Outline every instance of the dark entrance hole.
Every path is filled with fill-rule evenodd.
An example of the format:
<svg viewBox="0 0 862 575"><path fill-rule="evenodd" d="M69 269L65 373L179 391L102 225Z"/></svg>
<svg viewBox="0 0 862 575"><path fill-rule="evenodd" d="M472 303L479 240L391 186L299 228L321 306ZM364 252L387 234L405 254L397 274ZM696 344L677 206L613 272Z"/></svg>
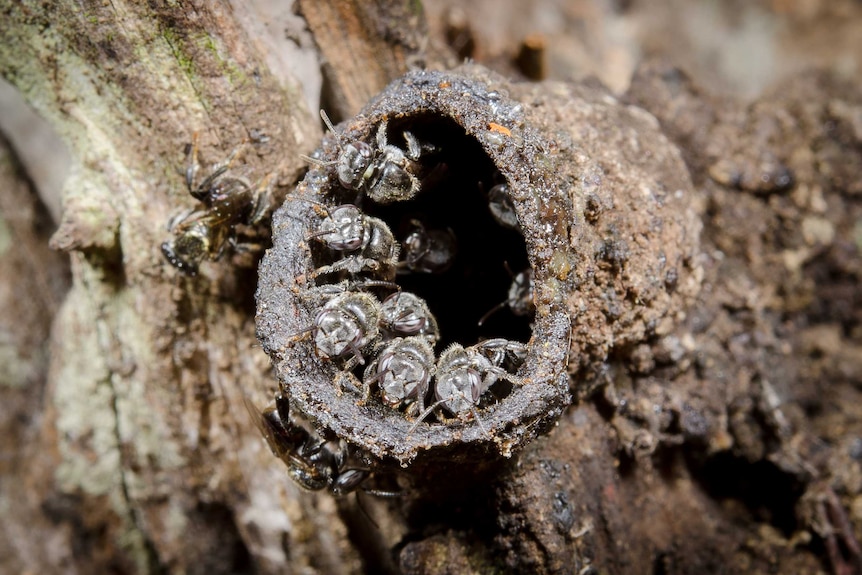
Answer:
<svg viewBox="0 0 862 575"><path fill-rule="evenodd" d="M438 321L441 333L438 351L452 343L459 342L465 347L496 336L526 343L530 335L530 318L515 316L507 307L492 314L480 327L479 320L490 310L505 300L514 274L528 268L528 261L524 239L518 231L502 227L493 217L488 206L487 193L495 184L504 183L495 166L476 140L466 134L463 128L446 118L425 115L390 122L387 135L390 143L404 148L403 132L407 130L431 150L423 153L423 191L413 200L380 206L364 199L363 210L386 221L398 240L402 241L412 228L411 220L418 220L428 229L451 229L458 242L458 252L451 267L441 274L399 273L396 280L403 290L415 293L425 299Z"/></svg>

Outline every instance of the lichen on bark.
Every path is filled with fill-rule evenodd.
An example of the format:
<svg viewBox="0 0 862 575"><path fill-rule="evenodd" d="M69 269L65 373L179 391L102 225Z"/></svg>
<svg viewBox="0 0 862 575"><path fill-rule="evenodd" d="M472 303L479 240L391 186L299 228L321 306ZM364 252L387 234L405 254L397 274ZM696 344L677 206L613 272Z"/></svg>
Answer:
<svg viewBox="0 0 862 575"><path fill-rule="evenodd" d="M63 219L51 245L71 253L73 284L55 324L45 415L38 449L52 464L35 468L40 504L58 525L81 525L56 541L69 551L37 558L31 568L50 571L60 567L53 562L82 546L89 551L68 568L99 572L113 565L122 570L191 572L247 563L251 548L262 565L285 557L281 541L301 537L290 550L300 565L330 528L301 531L313 504L305 500L293 514L293 522L266 520L280 506L272 500L282 494L299 495L264 455L242 402L243 394L255 398L269 387L268 364L254 345L254 329L244 310L254 290L249 271L216 264L198 280L186 280L166 265L158 249L169 217L192 203L180 173L185 160L184 148L198 132L204 165L219 161L246 137L264 141L246 154L239 169L255 179L271 173L276 180L292 181L304 164L298 155L307 150L319 129L290 78L274 78L261 63L251 40L233 19L229 3L182 7L136 3L43 5L28 2L5 5L0 72L55 129L71 150L75 162L64 192ZM188 544L187 530L211 523L216 517L222 534ZM251 498L248 484L272 483L274 493ZM283 536L256 528L265 523Z"/></svg>

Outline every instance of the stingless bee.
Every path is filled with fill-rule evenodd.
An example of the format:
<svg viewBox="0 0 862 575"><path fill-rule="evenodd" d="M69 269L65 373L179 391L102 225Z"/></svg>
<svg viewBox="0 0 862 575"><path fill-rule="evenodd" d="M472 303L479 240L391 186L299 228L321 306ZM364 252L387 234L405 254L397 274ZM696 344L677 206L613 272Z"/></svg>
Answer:
<svg viewBox="0 0 862 575"><path fill-rule="evenodd" d="M433 315L424 299L410 292L399 291L392 294L382 301L380 312L380 328L387 337L399 337L420 336L433 346L439 338L439 329L437 321Z"/></svg>
<svg viewBox="0 0 862 575"><path fill-rule="evenodd" d="M370 395L371 386L376 383L380 389L381 399L384 404L395 409L407 406L409 413L414 415L424 410L424 400L429 388L429 383L435 367L435 359L433 349L425 338L418 336L397 338L386 343L381 350L376 360L369 365L364 375L364 384L366 388L366 396Z"/></svg>
<svg viewBox="0 0 862 575"><path fill-rule="evenodd" d="M520 225L514 205L510 196L509 187L507 183L502 183L494 186L488 191L488 206L491 213L496 222L503 227L521 232Z"/></svg>
<svg viewBox="0 0 862 575"><path fill-rule="evenodd" d="M379 340L380 303L373 295L358 291L345 291L326 302L316 315L311 330L316 350L320 356L329 359L345 360L345 369L350 370L357 364L364 365L365 361L363 353Z"/></svg>
<svg viewBox="0 0 862 575"><path fill-rule="evenodd" d="M483 315L478 322L479 327L483 325L485 321L495 313L500 310L508 307L513 314L517 316L531 316L535 313L534 290L534 284L532 268L528 268L514 275L507 294L507 298L502 302L496 305Z"/></svg>
<svg viewBox="0 0 862 575"><path fill-rule="evenodd" d="M320 115L326 125L339 141L339 156L334 162L337 176L342 186L348 189L363 193L376 202L383 204L409 200L415 197L421 191L421 182L416 174L422 170L419 161L424 148L410 131L401 132L407 149L403 150L397 146L389 143L387 135L388 122L384 120L379 124L375 137L376 147L362 141L349 139L336 130L325 112L321 110ZM311 161L320 164L319 160L306 158Z"/></svg>
<svg viewBox="0 0 862 575"><path fill-rule="evenodd" d="M301 487L307 490L317 491L325 489L338 496L356 491L371 475L371 470L364 468L348 466L349 453L346 445L340 441L326 441L299 424L291 420L289 402L285 394L280 391L275 396L274 402L261 412L254 407L248 399L244 398L246 406L252 416L253 421L264 437L273 454L286 464L289 477ZM395 493L366 489L362 490L378 496L395 496Z"/></svg>
<svg viewBox="0 0 862 575"><path fill-rule="evenodd" d="M382 280L392 280L395 276L399 250L399 246L386 223L379 219L365 214L352 204L345 204L332 208L319 204L324 209L326 214L321 221L319 228L309 237L316 238L337 254L339 259L330 264L319 267L314 273L314 277L343 271L355 275L369 271Z"/></svg>
<svg viewBox="0 0 862 575"><path fill-rule="evenodd" d="M402 243L403 247L402 259L399 263L399 272L405 273L405 269L410 272L435 274L442 273L450 268L457 254L457 240L452 229L427 229L421 221L416 219L410 219L411 230L405 237Z"/></svg>
<svg viewBox="0 0 862 575"><path fill-rule="evenodd" d="M436 402L420 414L408 433L412 432L432 411L441 406L452 415L462 418L470 413L479 426L487 433L479 417L478 408L482 395L487 391L499 380L504 380L516 385L522 385L524 380L500 366L507 358L507 353L515 357L526 357L526 345L497 338L465 348L458 343L454 343L441 353L435 369L434 395Z"/></svg>
<svg viewBox="0 0 862 575"><path fill-rule="evenodd" d="M197 274L200 264L204 259L217 260L222 256L227 245L239 248L236 239L236 226L241 224L254 225L262 220L270 204L269 197L270 175L253 185L243 177L229 175L227 171L245 147L245 143L235 149L226 160L212 167L212 172L199 183L195 182L200 167L198 160L198 138L196 133L189 151L185 179L189 194L203 205L182 213L171 219L167 228L174 236L161 244L161 250L166 259L175 267L187 275L193 276Z"/></svg>

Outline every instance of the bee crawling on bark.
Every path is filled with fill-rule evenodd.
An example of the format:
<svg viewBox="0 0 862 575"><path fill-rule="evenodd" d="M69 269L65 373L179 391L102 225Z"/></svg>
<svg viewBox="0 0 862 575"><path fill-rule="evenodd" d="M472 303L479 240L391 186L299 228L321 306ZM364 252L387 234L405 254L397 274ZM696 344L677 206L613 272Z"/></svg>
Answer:
<svg viewBox="0 0 862 575"><path fill-rule="evenodd" d="M203 259L219 260L228 244L238 251L246 248L236 240L236 225L255 225L262 220L270 204L269 196L272 177L268 176L253 184L243 177L230 175L228 171L233 163L244 149L246 142L237 147L224 161L213 166L210 174L198 183L197 174L199 170L197 137L196 133L189 150L185 179L188 191L201 205L177 215L169 221L168 228L174 237L161 244L161 250L166 259L175 267L187 275L195 276Z"/></svg>
<svg viewBox="0 0 862 575"><path fill-rule="evenodd" d="M252 416L254 422L264 437L272 452L287 465L289 477L302 488L314 491L327 490L336 495L345 495L360 489L368 493L383 497L396 497L399 493L362 488L363 483L371 477L372 470L361 467L353 467L348 464L349 454L347 446L342 441L327 441L291 419L289 401L286 395L280 391L275 396L274 403L261 412L245 399L246 406Z"/></svg>

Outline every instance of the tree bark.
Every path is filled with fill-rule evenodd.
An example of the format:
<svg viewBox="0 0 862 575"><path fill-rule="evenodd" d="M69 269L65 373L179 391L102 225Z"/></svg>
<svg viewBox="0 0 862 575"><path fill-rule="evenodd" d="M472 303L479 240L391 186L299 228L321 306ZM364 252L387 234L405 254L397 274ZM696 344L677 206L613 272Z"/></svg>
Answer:
<svg viewBox="0 0 862 575"><path fill-rule="evenodd" d="M29 447L22 480L30 486L35 515L51 520L52 554L28 553L24 563L34 571L101 572L204 572L246 568L253 556L261 572L278 571L289 561L298 572L305 563L333 573L349 571L357 553L341 544L343 528L330 502L319 503L286 481L280 464L269 456L243 406L243 395L262 405L270 394L269 361L255 344L252 310L254 269L235 269L223 261L192 281L166 266L157 246L167 237L166 222L178 211L193 204L181 175L187 146L198 133L203 166L220 161L246 137L258 141L242 159L242 169L253 180L272 172L279 182L292 182L304 165L299 154L310 152L321 133L293 78L275 78L261 60L256 42L239 25L234 9L228 2L182 4L18 3L5 3L0 71L52 125L69 147L75 162L63 194L63 219L51 245L70 253L73 282L53 322L49 372L39 436ZM31 548L37 539L15 538L15 548Z"/></svg>
<svg viewBox="0 0 862 575"><path fill-rule="evenodd" d="M403 495L394 501L306 492L290 481L252 423L244 400L261 407L273 397L277 381L254 333L255 260L232 252L188 278L169 265L158 250L171 217L196 204L183 179L188 147L197 134L203 174L246 140L246 151L229 169L254 181L271 175L277 206L299 179L323 134L299 79L274 55L282 31L264 33L262 4L215 2L54 2L0 0L0 73L54 129L71 151L73 166L64 187L62 219L47 251L48 220L6 144L0 145L0 432L0 503L6 511L0 541L0 570L13 572L268 573L452 572L665 573L765 571L854 573L862 569L859 546L862 479L859 462L862 300L859 227L862 136L859 89L818 76L804 76L747 107L700 93L676 68L644 66L621 104L679 148L702 209L703 290L691 306L615 347L597 327L595 355L570 362L573 404L552 431L509 460L445 470L443 482L402 481ZM424 54L426 22L417 2L301 1L300 6L323 60L332 117L348 117ZM625 300L637 315L637 296Z"/></svg>
<svg viewBox="0 0 862 575"><path fill-rule="evenodd" d="M424 64L424 57L427 40L427 25L421 3L407 0L377 0L370 2L351 0L328 0L321 2L310 0L299 0L299 8L309 27L321 56L324 81L323 103L335 122L354 115L392 80L407 71L408 67Z"/></svg>

